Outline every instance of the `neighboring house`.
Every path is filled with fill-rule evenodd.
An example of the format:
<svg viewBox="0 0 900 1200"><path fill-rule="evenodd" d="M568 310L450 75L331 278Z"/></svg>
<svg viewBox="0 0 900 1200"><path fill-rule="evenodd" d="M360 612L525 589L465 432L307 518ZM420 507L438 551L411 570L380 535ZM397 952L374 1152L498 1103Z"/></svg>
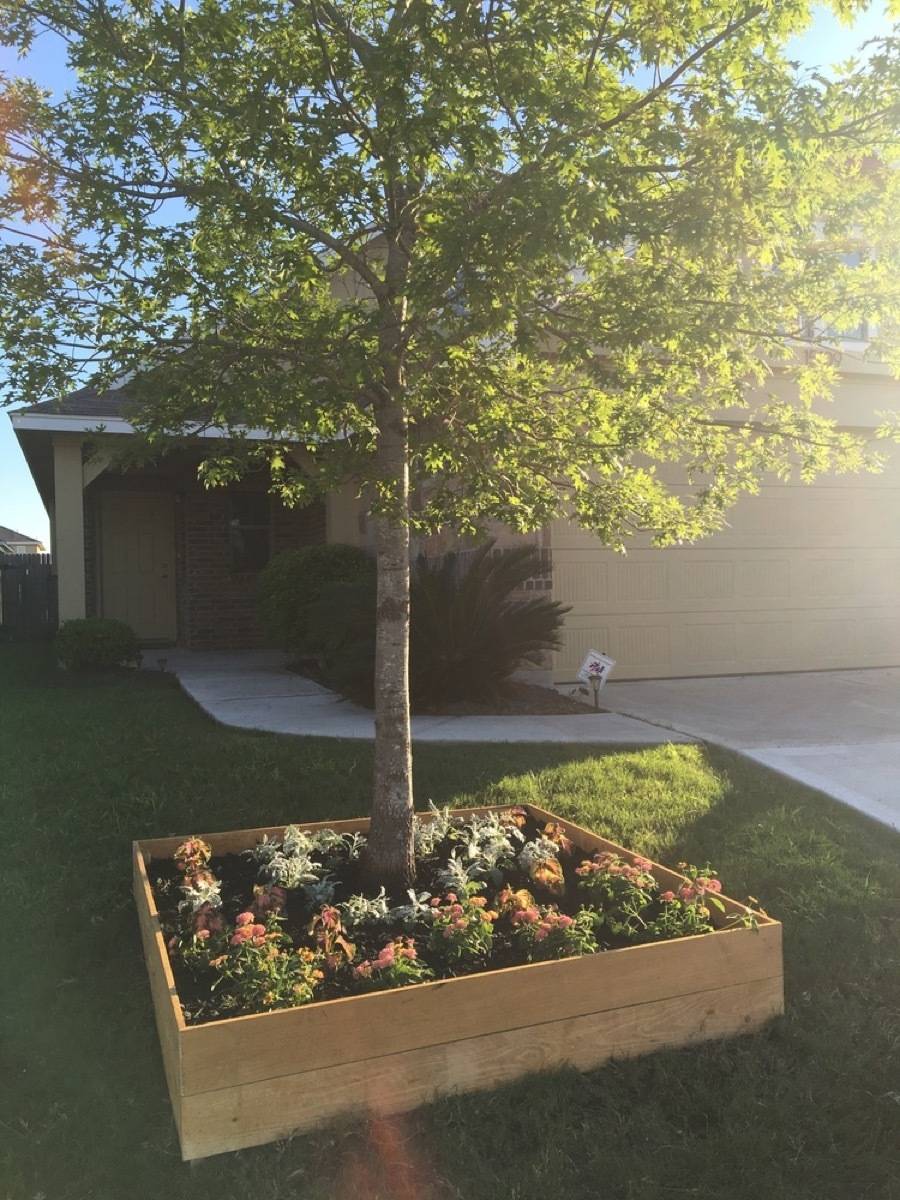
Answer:
<svg viewBox="0 0 900 1200"><path fill-rule="evenodd" d="M41 554L45 552L44 544L38 540L17 532L7 527L0 526L0 554L18 554L22 555Z"/></svg>
<svg viewBox="0 0 900 1200"><path fill-rule="evenodd" d="M900 459L895 458L882 474L823 478L811 486L766 480L759 495L743 499L730 514L728 530L689 547L657 549L638 537L625 557L607 551L590 535L561 520L538 537L553 574L534 583L572 607L553 669L557 681L572 680L587 648L608 651L618 662L616 678L632 678L900 665ZM95 613L128 620L143 639L201 648L259 646L254 600L257 572L269 555L287 547L325 541L366 543L365 521L349 488L321 503L290 512L267 495L265 478L207 492L195 480L200 445L163 458L157 466L119 473L100 459L83 459L83 447L99 424L112 436L131 432L121 392L79 391L54 404L13 412L12 424L51 518L53 555L58 577L60 619ZM881 411L900 409L900 387L880 366L861 360L862 344L844 346L843 372L831 411L843 426L874 435Z"/></svg>

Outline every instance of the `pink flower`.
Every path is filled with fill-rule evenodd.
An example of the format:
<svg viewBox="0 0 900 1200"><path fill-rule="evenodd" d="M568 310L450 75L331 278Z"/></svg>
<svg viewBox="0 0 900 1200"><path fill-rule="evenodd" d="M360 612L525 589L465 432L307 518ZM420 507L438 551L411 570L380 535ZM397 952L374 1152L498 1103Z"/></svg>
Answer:
<svg viewBox="0 0 900 1200"><path fill-rule="evenodd" d="M566 914L559 914L558 919L558 924L563 928L568 928L574 924L574 919L570 916Z"/></svg>
<svg viewBox="0 0 900 1200"><path fill-rule="evenodd" d="M652 867L651 861L641 856L635 856L633 860L634 866L640 871L648 873L651 871Z"/></svg>
<svg viewBox="0 0 900 1200"><path fill-rule="evenodd" d="M452 928L448 926L443 931L443 938L448 939L452 937L453 932Z"/></svg>
<svg viewBox="0 0 900 1200"><path fill-rule="evenodd" d="M533 907L518 910L512 914L512 923L516 925L521 924L533 924L538 921L540 915L537 909Z"/></svg>
<svg viewBox="0 0 900 1200"><path fill-rule="evenodd" d="M667 903L672 903L675 899L675 894L672 890L668 890L660 894L660 900Z"/></svg>
<svg viewBox="0 0 900 1200"><path fill-rule="evenodd" d="M372 970L372 965L367 959L354 968L354 975L359 978L367 978L371 976Z"/></svg>
<svg viewBox="0 0 900 1200"><path fill-rule="evenodd" d="M202 928L197 930L195 936L200 940L204 941L209 939L210 935L210 930L207 928Z"/></svg>
<svg viewBox="0 0 900 1200"><path fill-rule="evenodd" d="M456 903L458 899L457 895L451 891L446 894L446 901L449 903Z"/></svg>
<svg viewBox="0 0 900 1200"><path fill-rule="evenodd" d="M706 882L707 891L708 890L714 893L720 893L722 889L721 881L716 878L709 878Z"/></svg>
<svg viewBox="0 0 900 1200"><path fill-rule="evenodd" d="M395 948L393 943L387 943L379 953L373 965L376 969L380 970L392 965L395 960Z"/></svg>
<svg viewBox="0 0 900 1200"><path fill-rule="evenodd" d="M695 898L698 893L694 887L688 884L686 884L678 889L678 894L681 899L687 902Z"/></svg>
<svg viewBox="0 0 900 1200"><path fill-rule="evenodd" d="M436 907L440 905L440 901L438 897L433 897L430 901L430 907Z"/></svg>
<svg viewBox="0 0 900 1200"><path fill-rule="evenodd" d="M254 913L247 911L245 911L237 915L235 923L237 928L253 924L254 920Z"/></svg>

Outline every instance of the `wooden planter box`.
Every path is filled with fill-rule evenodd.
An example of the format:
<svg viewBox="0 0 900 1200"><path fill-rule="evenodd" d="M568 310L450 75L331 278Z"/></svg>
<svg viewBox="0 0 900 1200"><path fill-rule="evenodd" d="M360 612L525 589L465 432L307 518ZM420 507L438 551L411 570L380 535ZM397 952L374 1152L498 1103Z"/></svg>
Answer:
<svg viewBox="0 0 900 1200"><path fill-rule="evenodd" d="M381 1115L409 1110L442 1095L491 1087L532 1072L568 1065L588 1070L614 1057L628 1057L754 1030L784 1010L781 923L760 915L758 929L732 928L692 937L613 950L579 958L538 963L193 1026L184 1022L147 872L151 859L169 858L183 837L134 842L134 889L167 1081L185 1161L266 1143L346 1114ZM265 836L280 837L284 826L203 835L216 856L249 849ZM558 821L587 856L600 849L628 855L623 848L529 804L534 819ZM304 829L332 828L340 832L367 831L368 820L305 823ZM652 872L664 886L679 886L683 877L655 864ZM728 913L744 908L722 896Z"/></svg>

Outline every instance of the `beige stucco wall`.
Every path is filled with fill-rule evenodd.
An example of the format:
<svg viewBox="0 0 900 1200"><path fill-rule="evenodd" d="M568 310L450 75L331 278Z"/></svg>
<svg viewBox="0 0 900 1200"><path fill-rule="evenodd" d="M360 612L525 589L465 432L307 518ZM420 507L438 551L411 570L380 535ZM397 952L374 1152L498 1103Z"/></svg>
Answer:
<svg viewBox="0 0 900 1200"><path fill-rule="evenodd" d="M82 439L73 435L53 434L54 503L52 518L52 542L58 589L58 610L60 622L86 616L83 490Z"/></svg>
<svg viewBox="0 0 900 1200"><path fill-rule="evenodd" d="M365 545L366 533L363 504L358 496L356 486L346 483L328 495L326 499L326 541L331 544L340 543L357 546Z"/></svg>

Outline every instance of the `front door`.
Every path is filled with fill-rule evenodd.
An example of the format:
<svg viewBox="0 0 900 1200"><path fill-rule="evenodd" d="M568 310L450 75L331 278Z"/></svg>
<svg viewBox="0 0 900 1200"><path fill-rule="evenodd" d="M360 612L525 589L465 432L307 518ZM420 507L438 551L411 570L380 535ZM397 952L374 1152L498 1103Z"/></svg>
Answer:
<svg viewBox="0 0 900 1200"><path fill-rule="evenodd" d="M171 495L148 493L104 493L102 498L100 530L101 560L100 585L100 608L103 616L122 620L131 626L142 640L174 641L177 633L174 558L174 507Z"/></svg>

